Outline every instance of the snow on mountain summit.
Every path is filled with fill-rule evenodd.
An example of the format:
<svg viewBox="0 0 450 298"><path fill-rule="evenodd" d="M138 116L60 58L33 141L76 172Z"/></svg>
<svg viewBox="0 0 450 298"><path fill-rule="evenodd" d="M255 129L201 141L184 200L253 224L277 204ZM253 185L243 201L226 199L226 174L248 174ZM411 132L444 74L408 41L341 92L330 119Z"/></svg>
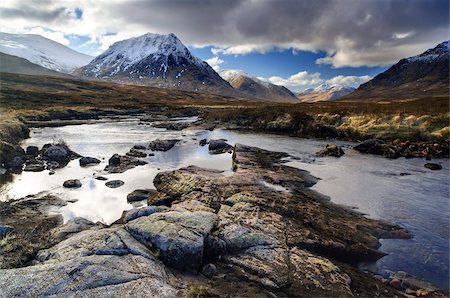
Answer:
<svg viewBox="0 0 450 298"><path fill-rule="evenodd" d="M117 42L110 46L109 49L95 59L92 63L94 67L92 70L96 77L105 74L101 72L102 68L107 67L113 67L112 71L109 75L113 75L121 71L127 71L130 67L151 56L153 61L161 61L158 71L166 72L169 64L169 56L173 57L175 63L182 63L186 61L180 61L182 57L188 62L196 65L202 67L204 63L202 60L192 55L189 51L174 34L163 35L150 33L140 36Z"/></svg>
<svg viewBox="0 0 450 298"><path fill-rule="evenodd" d="M192 91L233 92L232 87L215 72L207 63L191 54L188 48L173 34L164 35L148 33L141 36L131 38L114 43L103 53L98 56L86 66L76 70L78 74L87 78L95 78L123 83L127 83L150 86L188 90Z"/></svg>
<svg viewBox="0 0 450 298"><path fill-rule="evenodd" d="M434 60L448 59L450 46L449 43L450 41L444 41L436 46L435 48L429 49L423 53L422 54L407 58L406 60L409 62L414 62L419 61L426 62L430 62Z"/></svg>
<svg viewBox="0 0 450 298"><path fill-rule="evenodd" d="M65 73L69 73L75 69L88 64L93 58L93 57L77 52L59 43L36 34L12 34L0 32L0 52L11 55L23 58L33 63L49 69Z"/></svg>

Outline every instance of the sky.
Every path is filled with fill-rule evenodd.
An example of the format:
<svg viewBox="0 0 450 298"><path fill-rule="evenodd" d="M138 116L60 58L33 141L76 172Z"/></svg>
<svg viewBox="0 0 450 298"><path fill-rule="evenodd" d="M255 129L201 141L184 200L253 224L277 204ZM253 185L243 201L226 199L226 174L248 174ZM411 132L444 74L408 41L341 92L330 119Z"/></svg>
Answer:
<svg viewBox="0 0 450 298"><path fill-rule="evenodd" d="M149 32L163 34L174 33L197 56L208 62L215 69L240 69L256 77L287 87L293 91L299 91L325 83L357 86L383 71L400 59L418 54L449 38L449 0L199 0L82 0L78 1L66 0L55 1L45 0L1 0L0 5L0 31L11 33L29 33L38 34L61 43L77 51L94 56L103 52L114 42Z"/></svg>

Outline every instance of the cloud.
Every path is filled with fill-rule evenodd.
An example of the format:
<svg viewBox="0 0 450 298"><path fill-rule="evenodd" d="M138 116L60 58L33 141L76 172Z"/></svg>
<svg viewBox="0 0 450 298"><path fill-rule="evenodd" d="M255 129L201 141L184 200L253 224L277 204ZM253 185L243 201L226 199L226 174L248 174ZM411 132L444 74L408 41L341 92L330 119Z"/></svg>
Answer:
<svg viewBox="0 0 450 298"><path fill-rule="evenodd" d="M225 62L217 56L215 56L211 58L204 61L207 62L217 73L220 69L220 65Z"/></svg>
<svg viewBox="0 0 450 298"><path fill-rule="evenodd" d="M40 27L47 28L69 35L93 36L103 50L119 38L126 38L141 35L147 32L164 33L174 32L185 44L200 46L212 45L215 49L214 55L243 55L254 52L265 52L275 49L288 49L326 52L326 56L316 62L322 64L330 64L334 67L386 65L397 61L401 58L417 54L449 38L448 20L449 0L385 0L381 1L363 0L283 0L282 5L276 0L230 0L226 1L204 0L200 1L170 0L131 1L121 0L100 1L96 0L73 1L8 0L0 2L0 14L3 31L27 33L27 28Z"/></svg>
<svg viewBox="0 0 450 298"><path fill-rule="evenodd" d="M284 78L277 76L273 76L268 78L268 81L276 85L281 85L287 87L296 87L313 85L317 85L322 83L323 81L320 77L320 73L314 73L310 74L306 71L302 71L290 76L286 78Z"/></svg>
<svg viewBox="0 0 450 298"><path fill-rule="evenodd" d="M367 75L361 76L348 76L338 75L326 81L326 83L330 84L330 85L334 84L342 86L351 86L355 87L372 79L372 77Z"/></svg>
<svg viewBox="0 0 450 298"><path fill-rule="evenodd" d="M69 39L65 36L63 32L54 31L40 27L33 27L35 28L31 28L28 32L30 34L37 34L62 44L68 46L70 43Z"/></svg>
<svg viewBox="0 0 450 298"><path fill-rule="evenodd" d="M268 81L276 85L279 85L287 87L295 91L312 87L316 87L324 82L330 85L336 84L334 85L357 87L361 84L368 81L373 78L367 75L361 76L349 76L339 75L327 80L321 78L321 74L316 72L317 73L309 73L306 71L301 71L297 73L286 78L277 76L273 76L268 78L258 78L264 81Z"/></svg>

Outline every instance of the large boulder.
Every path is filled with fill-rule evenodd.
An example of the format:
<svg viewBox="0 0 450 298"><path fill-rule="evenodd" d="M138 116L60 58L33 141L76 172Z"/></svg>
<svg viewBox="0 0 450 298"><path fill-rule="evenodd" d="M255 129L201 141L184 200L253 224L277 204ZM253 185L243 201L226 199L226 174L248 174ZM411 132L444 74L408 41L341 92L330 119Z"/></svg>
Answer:
<svg viewBox="0 0 450 298"><path fill-rule="evenodd" d="M167 151L174 147L177 142L179 142L179 140L174 139L166 140L162 140L158 139L153 141L149 143L149 149L153 151Z"/></svg>
<svg viewBox="0 0 450 298"><path fill-rule="evenodd" d="M131 156L126 155L124 156L120 156L119 154L115 154L109 159L108 164L105 168L105 172L106 171L110 173L122 173L137 166L147 164L147 162Z"/></svg>
<svg viewBox="0 0 450 298"><path fill-rule="evenodd" d="M171 211L163 213L155 213L146 217L141 217L128 223L126 228L134 237L147 246L155 248L159 250L163 262L168 265L177 269L197 271L200 267L203 261L204 245L204 239L212 229L217 219L217 215L213 213L200 211L194 212L181 212Z"/></svg>
<svg viewBox="0 0 450 298"><path fill-rule="evenodd" d="M387 144L383 141L378 139L369 139L353 147L356 150L362 153L372 154L376 155L380 155L389 158L397 158L401 156L396 147L392 145Z"/></svg>
<svg viewBox="0 0 450 298"><path fill-rule="evenodd" d="M56 145L52 145L48 147L47 147L44 152L43 155L49 160L61 161L68 160L69 158L69 153L67 149L62 146Z"/></svg>
<svg viewBox="0 0 450 298"><path fill-rule="evenodd" d="M43 162L41 161L32 160L29 164L27 161L25 168L24 167L24 171L39 172L44 170L45 168L45 166Z"/></svg>

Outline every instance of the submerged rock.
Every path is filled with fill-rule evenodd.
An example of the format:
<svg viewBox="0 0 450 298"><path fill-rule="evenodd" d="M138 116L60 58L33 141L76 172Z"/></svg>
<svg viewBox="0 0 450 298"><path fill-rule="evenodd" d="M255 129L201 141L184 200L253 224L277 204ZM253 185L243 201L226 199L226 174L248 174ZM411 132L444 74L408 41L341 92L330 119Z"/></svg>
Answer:
<svg viewBox="0 0 450 298"><path fill-rule="evenodd" d="M120 180L112 180L107 182L106 181L105 185L110 188L117 188L125 184L124 183L124 182Z"/></svg>
<svg viewBox="0 0 450 298"><path fill-rule="evenodd" d="M140 150L132 148L133 149L129 149L131 150L125 154L128 156L140 158L143 158L147 156L147 153L143 152Z"/></svg>
<svg viewBox="0 0 450 298"><path fill-rule="evenodd" d="M174 139L166 140L162 140L158 139L153 141L149 143L149 149L153 151L167 151L174 147L177 142L179 142L179 140Z"/></svg>
<svg viewBox="0 0 450 298"><path fill-rule="evenodd" d="M426 163L424 166L424 167L429 169L432 170L440 170L442 169L442 165L434 163Z"/></svg>
<svg viewBox="0 0 450 298"><path fill-rule="evenodd" d="M207 145L207 139L203 139L199 141L199 145L203 147L203 146Z"/></svg>
<svg viewBox="0 0 450 298"><path fill-rule="evenodd" d="M64 187L69 188L80 188L82 185L81 181L77 179L69 179L71 180L66 180L63 184Z"/></svg>
<svg viewBox="0 0 450 298"><path fill-rule="evenodd" d="M316 153L316 155L323 157L328 156L340 157L344 155L345 154L342 148L342 147L335 145L331 144L327 144L325 148L325 149L322 150Z"/></svg>
<svg viewBox="0 0 450 298"><path fill-rule="evenodd" d="M168 130L176 131L180 131L188 127L189 125L189 123L181 122L162 122L164 123L154 124L153 127L162 128L164 128Z"/></svg>
<svg viewBox="0 0 450 298"><path fill-rule="evenodd" d="M133 202L145 200L149 198L149 196L150 196L156 193L157 191L153 189L137 189L139 190L135 190L127 195L127 201L129 202Z"/></svg>
<svg viewBox="0 0 450 298"><path fill-rule="evenodd" d="M79 159L79 163L81 167L84 167L89 165L98 164L101 162L99 159L91 157L82 157Z"/></svg>

